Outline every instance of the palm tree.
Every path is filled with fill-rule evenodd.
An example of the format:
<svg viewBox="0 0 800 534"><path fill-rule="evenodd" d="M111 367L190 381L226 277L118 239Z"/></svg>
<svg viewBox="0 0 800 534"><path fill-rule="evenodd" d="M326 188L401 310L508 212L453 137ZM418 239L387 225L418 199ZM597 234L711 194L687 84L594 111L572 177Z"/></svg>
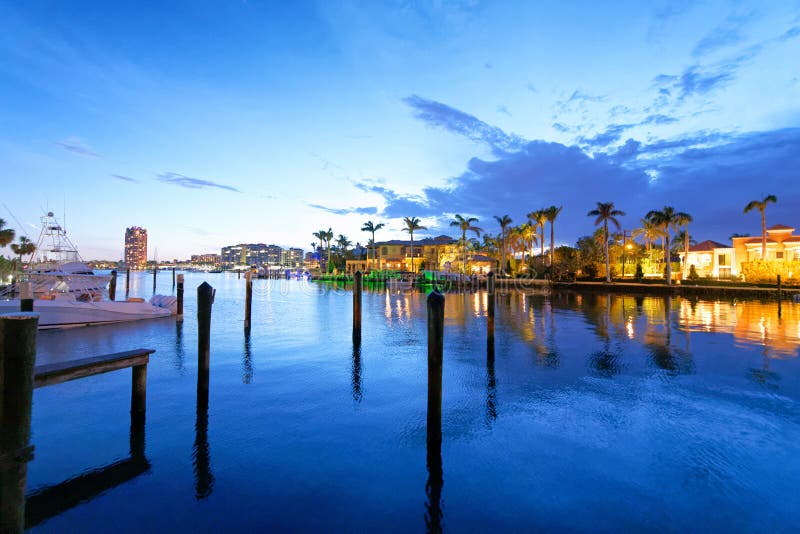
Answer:
<svg viewBox="0 0 800 534"><path fill-rule="evenodd" d="M506 264L506 244L507 230L512 221L509 215L503 215L502 217L498 216L493 216L501 226L501 268L500 270L501 274L505 274Z"/></svg>
<svg viewBox="0 0 800 534"><path fill-rule="evenodd" d="M685 216L683 220L683 224L685 228L683 232L684 258L682 276L682 280L686 279L688 275L688 258L689 248L692 241L693 241L690 236L688 228L689 223L693 221L692 217L687 214L682 214Z"/></svg>
<svg viewBox="0 0 800 534"><path fill-rule="evenodd" d="M527 214L528 219L530 219L534 224L534 230L538 228L540 231L540 237L539 241L541 246L541 256L544 256L544 238L545 224L547 220L544 209L540 209Z"/></svg>
<svg viewBox="0 0 800 534"><path fill-rule="evenodd" d="M456 214L454 219L450 224L451 227L457 227L461 230L462 236L461 238L463 250L463 271L466 275L467 258L466 243L466 235L467 231L474 232L478 238L482 230L482 229L472 224L480 221L477 218L473 217L464 218L460 214Z"/></svg>
<svg viewBox="0 0 800 534"><path fill-rule="evenodd" d="M592 216L596 217L595 226L598 226L602 221L603 227L604 244L604 249L606 265L606 280L609 284L611 280L608 239L609 237L608 230L608 221L612 222L619 230L620 224L616 217L625 216L625 212L615 209L613 202L597 202L597 208L588 212L587 216Z"/></svg>
<svg viewBox="0 0 800 534"><path fill-rule="evenodd" d="M766 227L765 210L768 203L776 203L777 199L775 195L767 195L762 201L754 200L750 201L744 208L744 214L756 208L761 214L762 232L762 250L761 259L766 261Z"/></svg>
<svg viewBox="0 0 800 534"><path fill-rule="evenodd" d="M372 268L374 268L376 257L375 236L375 232L386 225L383 223L374 224L372 221L368 221L364 223L361 229L363 231L370 232L372 236L372 245L373 257Z"/></svg>
<svg viewBox="0 0 800 534"><path fill-rule="evenodd" d="M339 234L338 238L336 239L336 243L339 249L341 254L344 261L344 266L346 267L346 259L348 249L352 244L345 235Z"/></svg>
<svg viewBox="0 0 800 534"><path fill-rule="evenodd" d="M15 236L15 231L9 228L5 228L6 222L2 219L0 219L0 247L4 247L13 241Z"/></svg>
<svg viewBox="0 0 800 534"><path fill-rule="evenodd" d="M31 254L36 250L36 245L25 236L21 236L19 239L19 244L12 244L11 247L12 251L19 256L20 260L20 264L22 264L22 256L26 255Z"/></svg>
<svg viewBox="0 0 800 534"><path fill-rule="evenodd" d="M544 212L546 219L550 224L551 233L550 238L550 264L552 267L554 260L554 222L557 217L563 209L563 206L558 207L554 206L549 206L551 207L545 209Z"/></svg>
<svg viewBox="0 0 800 534"><path fill-rule="evenodd" d="M311 234L316 238L319 239L318 258L321 271L322 269L322 259L323 243L325 240L327 234L325 230L320 230Z"/></svg>
<svg viewBox="0 0 800 534"><path fill-rule="evenodd" d="M406 226L402 231L408 232L410 236L411 246L411 269L413 273L415 269L414 264L414 248L413 235L415 231L422 230L426 230L428 229L420 224L420 219L416 217L404 217L404 222Z"/></svg>
<svg viewBox="0 0 800 534"><path fill-rule="evenodd" d="M633 230L631 237L636 238L641 237L648 252L650 252L654 241L660 237L660 229L650 221L644 218L640 220L641 227Z"/></svg>
<svg viewBox="0 0 800 534"><path fill-rule="evenodd" d="M671 278L670 243L670 231L679 229L677 227L687 224L692 220L690 215L682 212L675 212L673 207L669 206L665 206L661 211L653 210L647 213L644 217L660 228L664 239L664 252L666 264L666 276L668 285L671 285Z"/></svg>
<svg viewBox="0 0 800 534"><path fill-rule="evenodd" d="M327 251L326 270L330 271L331 263L331 242L334 236L331 228L324 232L324 238L326 243Z"/></svg>

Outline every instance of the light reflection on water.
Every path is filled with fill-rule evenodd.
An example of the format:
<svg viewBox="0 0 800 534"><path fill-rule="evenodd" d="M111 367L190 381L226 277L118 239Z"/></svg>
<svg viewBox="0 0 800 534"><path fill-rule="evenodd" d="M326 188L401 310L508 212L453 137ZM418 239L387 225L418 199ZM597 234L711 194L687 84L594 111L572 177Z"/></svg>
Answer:
<svg viewBox="0 0 800 534"><path fill-rule="evenodd" d="M582 294L497 294L494 337L487 336L488 296L483 292L446 295L443 398L440 445L426 433L426 317L424 292L364 288L362 342L354 346L350 333L352 295L339 285L254 280L253 324L249 333L243 329L244 280L232 275L187 274L184 324L171 319L39 334L41 362L108 353L142 346L156 349L148 370L148 408L145 453L149 470L42 524L47 530L149 530L276 529L421 530L439 525L455 530L542 529L787 530L800 525L800 513L793 499L800 479L800 366L798 356L799 305L783 303L779 320L776 303L690 301L677 298ZM33 428L36 459L29 465L29 488L34 491L128 457L130 373L125 370L35 391ZM207 407L197 401L197 341L195 287L206 279L217 289L212 321L210 396ZM132 275L131 296L152 293L152 274ZM172 292L170 272L158 274L159 292ZM135 523L119 524L134 502L139 511Z"/></svg>

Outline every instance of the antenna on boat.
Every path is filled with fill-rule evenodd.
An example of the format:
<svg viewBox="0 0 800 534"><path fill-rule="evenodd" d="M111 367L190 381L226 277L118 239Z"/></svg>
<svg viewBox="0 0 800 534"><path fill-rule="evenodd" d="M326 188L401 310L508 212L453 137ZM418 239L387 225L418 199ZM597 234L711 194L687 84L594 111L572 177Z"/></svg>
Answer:
<svg viewBox="0 0 800 534"><path fill-rule="evenodd" d="M2 204L5 209L11 216L25 237L30 237L22 224L16 217L9 207L4 203Z"/></svg>

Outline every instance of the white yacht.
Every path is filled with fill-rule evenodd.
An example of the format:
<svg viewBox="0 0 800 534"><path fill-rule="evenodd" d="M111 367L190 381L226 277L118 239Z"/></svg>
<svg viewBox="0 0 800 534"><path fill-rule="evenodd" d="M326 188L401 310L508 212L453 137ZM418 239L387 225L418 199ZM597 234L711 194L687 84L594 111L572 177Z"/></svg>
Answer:
<svg viewBox="0 0 800 534"><path fill-rule="evenodd" d="M18 283L0 293L0 314L20 311L20 293L33 298L35 312L39 313L39 329L60 328L121 322L169 316L175 313L176 297L155 295L149 301L139 298L131 298L124 301L111 301L104 298L111 276L95 274L83 260L52 212L42 218L42 228L34 255Z"/></svg>

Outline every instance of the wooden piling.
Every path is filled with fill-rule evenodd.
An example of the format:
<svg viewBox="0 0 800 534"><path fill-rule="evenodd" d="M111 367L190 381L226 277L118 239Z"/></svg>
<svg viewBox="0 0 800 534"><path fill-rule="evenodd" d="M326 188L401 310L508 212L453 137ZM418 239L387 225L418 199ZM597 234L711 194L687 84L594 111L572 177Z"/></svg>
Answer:
<svg viewBox="0 0 800 534"><path fill-rule="evenodd" d="M495 323L495 272L489 272L487 278L487 341L493 343L494 339Z"/></svg>
<svg viewBox="0 0 800 534"><path fill-rule="evenodd" d="M176 286L176 269L174 266L172 269L172 287L175 288Z"/></svg>
<svg viewBox="0 0 800 534"><path fill-rule="evenodd" d="M246 280L245 308L245 314L244 325L245 329L249 329L251 325L252 292L252 271L247 271L245 278Z"/></svg>
<svg viewBox="0 0 800 534"><path fill-rule="evenodd" d="M353 301L353 314L352 337L354 342L360 342L361 338L362 299L363 279L363 273L359 270L354 274Z"/></svg>
<svg viewBox="0 0 800 534"><path fill-rule="evenodd" d="M204 399L206 406L208 401L210 356L210 331L212 307L214 299L215 291L207 282L203 282L197 289L197 309L198 331L198 378L197 387L198 403L202 404Z"/></svg>
<svg viewBox="0 0 800 534"><path fill-rule="evenodd" d="M109 296L109 300L114 301L116 294L117 274L117 270L112 270L110 274L111 276L109 284L108 294Z"/></svg>
<svg viewBox="0 0 800 534"><path fill-rule="evenodd" d="M442 368L443 364L443 333L445 296L437 291L432 291L427 299L428 331L428 419L430 424L431 416L441 421Z"/></svg>
<svg viewBox="0 0 800 534"><path fill-rule="evenodd" d="M156 284L158 268L157 262L155 265L154 263L153 274L153 292L155 295L156 288Z"/></svg>
<svg viewBox="0 0 800 534"><path fill-rule="evenodd" d="M31 282L22 282L19 284L20 294L20 312L34 312L34 302L33 287Z"/></svg>
<svg viewBox="0 0 800 534"><path fill-rule="evenodd" d="M441 451L442 435L442 370L444 309L445 297L435 289L428 297L427 301L428 323L428 387L426 441L426 461L428 473L428 479L426 485L426 511L425 515L426 531L431 532L441 532L441 521L442 517L441 498L443 483L443 472Z"/></svg>
<svg viewBox="0 0 800 534"><path fill-rule="evenodd" d="M126 299L129 295L130 283L130 268L126 268L126 280L125 285Z"/></svg>
<svg viewBox="0 0 800 534"><path fill-rule="evenodd" d="M184 290L184 274L177 275L177 287L176 291L177 301L177 322L183 322L183 312Z"/></svg>
<svg viewBox="0 0 800 534"><path fill-rule="evenodd" d="M135 420L143 420L146 412L146 387L147 365L132 366L132 381L131 404L131 419L133 424Z"/></svg>
<svg viewBox="0 0 800 534"><path fill-rule="evenodd" d="M20 313L0 316L0 430L0 514L0 532L18 533L23 531L25 514L25 489L27 473L27 462L33 458L33 448L30 444L30 428L38 320L38 315L31 313Z"/></svg>
<svg viewBox="0 0 800 534"><path fill-rule="evenodd" d="M782 286L781 275L777 275L777 288L778 310L778 317L781 318L782 306Z"/></svg>

